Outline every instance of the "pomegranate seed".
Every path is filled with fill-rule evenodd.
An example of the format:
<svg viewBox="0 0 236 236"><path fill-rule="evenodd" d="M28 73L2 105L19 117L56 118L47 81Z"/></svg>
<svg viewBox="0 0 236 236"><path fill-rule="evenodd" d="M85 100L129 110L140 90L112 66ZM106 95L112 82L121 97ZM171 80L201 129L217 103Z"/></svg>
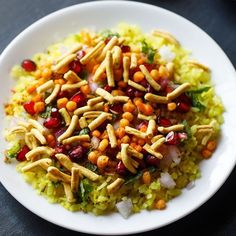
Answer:
<svg viewBox="0 0 236 236"><path fill-rule="evenodd" d="M121 45L120 47L123 53L130 52L130 47L127 45Z"/></svg>
<svg viewBox="0 0 236 236"><path fill-rule="evenodd" d="M187 139L188 137L187 133L183 132L182 133L178 133L178 138L181 140L179 141L183 141Z"/></svg>
<svg viewBox="0 0 236 236"><path fill-rule="evenodd" d="M30 72L35 71L37 66L36 66L35 62L29 59L26 59L22 61L21 66L25 71Z"/></svg>
<svg viewBox="0 0 236 236"><path fill-rule="evenodd" d="M186 113L190 110L191 106L189 104L182 102L178 102L177 105L176 111L180 112L181 113Z"/></svg>
<svg viewBox="0 0 236 236"><path fill-rule="evenodd" d="M64 153L65 155L66 151L66 150L64 146L62 145L55 147L55 153Z"/></svg>
<svg viewBox="0 0 236 236"><path fill-rule="evenodd" d="M58 100L60 98L69 97L69 95L68 91L60 91L57 96Z"/></svg>
<svg viewBox="0 0 236 236"><path fill-rule="evenodd" d="M165 127L171 126L172 124L170 120L166 118L162 117L158 117L158 122L157 120L158 124L159 125Z"/></svg>
<svg viewBox="0 0 236 236"><path fill-rule="evenodd" d="M161 87L161 91L165 91L168 92L166 90L169 83L169 80L167 79L162 79L162 78L158 80L158 83Z"/></svg>
<svg viewBox="0 0 236 236"><path fill-rule="evenodd" d="M171 145L178 145L179 143L179 141L178 134L173 132L172 130L171 132L169 132L166 136L166 144Z"/></svg>
<svg viewBox="0 0 236 236"><path fill-rule="evenodd" d="M119 162L116 167L116 172L120 175L126 175L127 174L127 170L125 166L122 161L119 161Z"/></svg>
<svg viewBox="0 0 236 236"><path fill-rule="evenodd" d="M126 91L126 95L130 98L134 98L135 96L135 89L133 87L129 86L128 87Z"/></svg>
<svg viewBox="0 0 236 236"><path fill-rule="evenodd" d="M81 72L82 67L80 63L80 61L76 60L73 61L69 64L69 68L73 71L78 74L79 73Z"/></svg>
<svg viewBox="0 0 236 236"><path fill-rule="evenodd" d="M155 93L155 89L154 91L153 86L152 88L150 84L147 84L146 89L147 87L147 92L150 93Z"/></svg>
<svg viewBox="0 0 236 236"><path fill-rule="evenodd" d="M54 132L54 136L57 138L63 134L67 129L67 127L63 127L58 129Z"/></svg>
<svg viewBox="0 0 236 236"><path fill-rule="evenodd" d="M147 69L149 72L153 69L154 69L155 65L154 64L144 63L143 64Z"/></svg>
<svg viewBox="0 0 236 236"><path fill-rule="evenodd" d="M180 95L176 100L176 102L182 102L189 105L192 105L192 101L191 98L184 93Z"/></svg>
<svg viewBox="0 0 236 236"><path fill-rule="evenodd" d="M78 107L83 106L85 105L86 101L85 101L86 99L84 95L84 94L79 91L79 92L74 95L70 98L70 101L72 101L76 102Z"/></svg>
<svg viewBox="0 0 236 236"><path fill-rule="evenodd" d="M139 129L143 126L145 125L146 127L148 124L148 122L146 121L142 121L137 127L137 129Z"/></svg>
<svg viewBox="0 0 236 236"><path fill-rule="evenodd" d="M79 60L85 56L86 52L83 50L79 50L81 51L78 51L76 55L77 55L77 59Z"/></svg>
<svg viewBox="0 0 236 236"><path fill-rule="evenodd" d="M134 92L135 97L144 97L144 92L137 90Z"/></svg>
<svg viewBox="0 0 236 236"><path fill-rule="evenodd" d="M78 160L78 159L82 158L83 154L83 150L82 146L78 146L73 149L68 153L70 158L74 161Z"/></svg>
<svg viewBox="0 0 236 236"><path fill-rule="evenodd" d="M158 166L159 162L159 159L154 156L150 155L147 155L145 159L145 160L147 164L147 165L152 166Z"/></svg>
<svg viewBox="0 0 236 236"><path fill-rule="evenodd" d="M61 119L60 114L57 108L52 108L51 111L51 116L52 118L56 118L60 119L60 117Z"/></svg>
<svg viewBox="0 0 236 236"><path fill-rule="evenodd" d="M56 128L61 124L61 120L57 118L49 118L45 120L43 124L45 127L49 129Z"/></svg>
<svg viewBox="0 0 236 236"><path fill-rule="evenodd" d="M114 104L110 106L110 111L113 113L117 114L121 114L123 112L123 108L122 104Z"/></svg>
<svg viewBox="0 0 236 236"><path fill-rule="evenodd" d="M26 159L25 155L31 150L27 147L29 146L24 145L17 155L16 159L21 162L21 161L25 161Z"/></svg>
<svg viewBox="0 0 236 236"><path fill-rule="evenodd" d="M112 89L109 85L105 85L104 87L104 91L105 90L110 93L111 91L112 93Z"/></svg>
<svg viewBox="0 0 236 236"><path fill-rule="evenodd" d="M105 39L105 44L106 44L111 40L112 36L108 37Z"/></svg>
<svg viewBox="0 0 236 236"><path fill-rule="evenodd" d="M32 101L25 103L23 106L25 110L25 111L31 115L35 115L36 111L35 113L34 107L35 103Z"/></svg>

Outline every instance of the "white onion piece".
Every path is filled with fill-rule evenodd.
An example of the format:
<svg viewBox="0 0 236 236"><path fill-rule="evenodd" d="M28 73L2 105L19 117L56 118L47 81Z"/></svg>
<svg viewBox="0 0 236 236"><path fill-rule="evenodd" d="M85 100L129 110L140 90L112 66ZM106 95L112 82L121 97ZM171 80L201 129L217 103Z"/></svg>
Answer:
<svg viewBox="0 0 236 236"><path fill-rule="evenodd" d="M117 209L120 214L126 219L129 217L132 211L133 205L131 199L127 199L117 203L116 206Z"/></svg>
<svg viewBox="0 0 236 236"><path fill-rule="evenodd" d="M98 84L93 81L93 75L91 74L89 74L88 79L88 84L92 92L95 92L96 90L99 86Z"/></svg>
<svg viewBox="0 0 236 236"><path fill-rule="evenodd" d="M115 129L116 131L119 127L119 123L121 122L117 121L113 124L114 131Z"/></svg>
<svg viewBox="0 0 236 236"><path fill-rule="evenodd" d="M160 56L162 57L160 58L166 62L171 62L175 57L175 52L174 54L168 46L162 46L158 51Z"/></svg>
<svg viewBox="0 0 236 236"><path fill-rule="evenodd" d="M195 187L195 183L196 182L192 181L188 183L186 187L187 190L190 190Z"/></svg>
<svg viewBox="0 0 236 236"><path fill-rule="evenodd" d="M97 149L99 145L100 141L97 137L93 136L91 139L91 146L93 149Z"/></svg>
<svg viewBox="0 0 236 236"><path fill-rule="evenodd" d="M168 154L175 164L179 164L181 160L180 155L181 155L179 150L177 146L171 145L169 146L168 147Z"/></svg>
<svg viewBox="0 0 236 236"><path fill-rule="evenodd" d="M174 188L176 184L175 182L169 173L165 172L166 173L161 173L160 184L164 187L169 189L173 189Z"/></svg>

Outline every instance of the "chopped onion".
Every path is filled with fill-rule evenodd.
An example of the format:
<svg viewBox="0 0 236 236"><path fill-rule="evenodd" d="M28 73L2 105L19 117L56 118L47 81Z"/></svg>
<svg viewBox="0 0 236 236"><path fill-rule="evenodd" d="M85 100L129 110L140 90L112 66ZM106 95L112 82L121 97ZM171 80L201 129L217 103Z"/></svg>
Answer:
<svg viewBox="0 0 236 236"><path fill-rule="evenodd" d="M168 149L168 154L172 160L175 164L179 164L181 160L180 156L180 152L178 148L179 147L177 147L174 145L170 145Z"/></svg>
<svg viewBox="0 0 236 236"><path fill-rule="evenodd" d="M165 172L166 173L161 173L160 184L164 187L169 188L167 189L172 189L174 188L176 184L175 182L169 173Z"/></svg>
<svg viewBox="0 0 236 236"><path fill-rule="evenodd" d="M100 141L97 137L93 136L91 139L91 146L93 149L97 149L99 145Z"/></svg>
<svg viewBox="0 0 236 236"><path fill-rule="evenodd" d="M132 211L133 205L131 199L127 198L129 199L127 199L117 203L116 206L117 209L120 214L126 219L129 217Z"/></svg>
<svg viewBox="0 0 236 236"><path fill-rule="evenodd" d="M90 74L88 77L88 84L92 92L95 92L96 90L99 86L98 84L93 81L93 76Z"/></svg>
<svg viewBox="0 0 236 236"><path fill-rule="evenodd" d="M119 123L121 122L117 121L113 124L114 131L115 130L119 128Z"/></svg>
<svg viewBox="0 0 236 236"><path fill-rule="evenodd" d="M162 46L158 51L160 56L162 57L160 58L166 62L171 62L175 57L175 52L174 54L168 46Z"/></svg>
<svg viewBox="0 0 236 236"><path fill-rule="evenodd" d="M188 183L186 187L187 190L190 190L195 187L195 183L196 182L192 181Z"/></svg>

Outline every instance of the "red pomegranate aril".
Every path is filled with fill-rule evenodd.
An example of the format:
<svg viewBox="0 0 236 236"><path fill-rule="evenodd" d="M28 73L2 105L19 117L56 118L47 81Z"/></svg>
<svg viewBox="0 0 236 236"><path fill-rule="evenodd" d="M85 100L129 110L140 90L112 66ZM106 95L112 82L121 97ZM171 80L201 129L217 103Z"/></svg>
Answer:
<svg viewBox="0 0 236 236"><path fill-rule="evenodd" d="M126 90L126 95L130 98L134 98L135 96L135 89L133 87L129 86Z"/></svg>
<svg viewBox="0 0 236 236"><path fill-rule="evenodd" d="M144 63L143 64L147 69L149 72L153 69L154 69L155 65L154 64Z"/></svg>
<svg viewBox="0 0 236 236"><path fill-rule="evenodd" d="M70 158L74 161L78 160L78 159L82 158L83 154L83 150L82 146L78 145L80 146L78 146L73 149L68 153Z"/></svg>
<svg viewBox="0 0 236 236"><path fill-rule="evenodd" d="M110 106L110 110L112 113L121 114L123 112L123 108L122 104L114 104Z"/></svg>
<svg viewBox="0 0 236 236"><path fill-rule="evenodd" d="M54 132L54 136L57 138L63 134L67 129L67 127L63 127L61 128L60 128L55 131Z"/></svg>
<svg viewBox="0 0 236 236"><path fill-rule="evenodd" d="M161 91L166 91L166 93L169 93L165 90L168 88L169 80L167 79L159 79L158 82L161 87Z"/></svg>
<svg viewBox="0 0 236 236"><path fill-rule="evenodd" d="M165 127L171 126L172 124L170 120L166 118L162 117L158 117L158 125Z"/></svg>
<svg viewBox="0 0 236 236"><path fill-rule="evenodd" d="M79 92L74 95L70 98L70 101L72 101L76 102L78 107L83 106L84 106L86 102L85 99L86 101L84 94L79 91Z"/></svg>
<svg viewBox="0 0 236 236"><path fill-rule="evenodd" d="M69 93L66 91L60 91L57 96L58 100L60 98L69 97Z"/></svg>
<svg viewBox="0 0 236 236"><path fill-rule="evenodd" d="M127 170L125 166L121 160L117 165L116 168L116 172L120 175L126 175L127 174Z"/></svg>
<svg viewBox="0 0 236 236"><path fill-rule="evenodd" d="M64 153L65 155L66 151L66 150L64 146L62 145L55 147L55 153Z"/></svg>
<svg viewBox="0 0 236 236"><path fill-rule="evenodd" d="M120 47L123 53L130 52L130 47L127 45L121 45Z"/></svg>
<svg viewBox="0 0 236 236"><path fill-rule="evenodd" d="M61 120L57 118L54 118L50 117L52 118L47 118L44 122L43 124L46 128L51 129L56 128L61 124Z"/></svg>
<svg viewBox="0 0 236 236"><path fill-rule="evenodd" d="M79 60L85 56L86 52L83 50L81 50L77 52L76 55L77 59Z"/></svg>
<svg viewBox="0 0 236 236"><path fill-rule="evenodd" d="M190 110L191 106L189 104L182 102L178 102L177 105L176 111L180 112L181 113L186 113Z"/></svg>
<svg viewBox="0 0 236 236"><path fill-rule="evenodd" d="M104 42L105 42L106 45L110 40L111 40L112 36L110 36L106 38Z"/></svg>
<svg viewBox="0 0 236 236"><path fill-rule="evenodd" d="M159 159L154 156L150 155L147 155L145 159L145 160L147 164L147 165L152 166L158 166L159 162Z"/></svg>
<svg viewBox="0 0 236 236"><path fill-rule="evenodd" d="M24 145L20 151L18 153L16 157L16 159L20 162L27 160L26 159L25 155L30 151L30 150L27 145Z"/></svg>
<svg viewBox="0 0 236 236"><path fill-rule="evenodd" d="M150 93L154 93L155 95L156 92L153 87L149 84L148 83L146 89L147 87L147 92Z"/></svg>
<svg viewBox="0 0 236 236"><path fill-rule="evenodd" d="M183 132L179 133L178 134L178 138L181 140L179 141L183 141L187 139L188 137L187 133Z"/></svg>
<svg viewBox="0 0 236 236"><path fill-rule="evenodd" d="M141 91L137 90L134 92L135 97L144 97L145 93Z"/></svg>
<svg viewBox="0 0 236 236"><path fill-rule="evenodd" d="M23 106L25 110L25 111L31 115L35 115L36 111L35 113L34 107L35 103L32 101L25 103Z"/></svg>
<svg viewBox="0 0 236 236"><path fill-rule="evenodd" d="M105 90L110 93L111 91L112 93L112 89L109 85L105 85L104 87L104 91Z"/></svg>
<svg viewBox="0 0 236 236"><path fill-rule="evenodd" d="M176 100L176 102L182 102L186 104L191 105L192 103L192 102L191 98L184 93L180 95Z"/></svg>
<svg viewBox="0 0 236 236"><path fill-rule="evenodd" d="M178 134L172 131L170 132L166 135L166 144L169 145L178 145L180 142L178 135Z"/></svg>
<svg viewBox="0 0 236 236"><path fill-rule="evenodd" d="M51 111L51 116L52 118L56 118L60 119L60 117L61 119L60 114L57 108L52 108Z"/></svg>
<svg viewBox="0 0 236 236"><path fill-rule="evenodd" d="M73 71L78 74L79 73L81 72L82 68L82 67L79 60L75 60L73 61L69 64L69 68Z"/></svg>
<svg viewBox="0 0 236 236"><path fill-rule="evenodd" d="M37 67L34 61L33 61L29 59L26 59L22 61L21 66L25 71L30 72L35 71Z"/></svg>

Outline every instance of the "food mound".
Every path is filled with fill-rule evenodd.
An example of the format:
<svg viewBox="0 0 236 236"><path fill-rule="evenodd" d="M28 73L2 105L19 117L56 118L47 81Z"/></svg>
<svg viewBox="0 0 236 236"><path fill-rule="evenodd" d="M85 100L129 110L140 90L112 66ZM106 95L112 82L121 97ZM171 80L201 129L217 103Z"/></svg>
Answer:
<svg viewBox="0 0 236 236"><path fill-rule="evenodd" d="M34 188L51 202L59 203L71 211L92 212L97 215L118 210L124 218L143 209L165 209L167 201L180 194L183 188L191 189L200 175L198 163L202 160L210 158L216 148L221 126L223 122L223 107L211 84L209 68L190 58L189 54L170 33L160 30L155 30L150 34L143 34L138 27L120 23L117 29L98 32L83 30L76 34L70 35L62 41L49 47L46 52L36 54L32 59L26 59L12 69L12 76L16 78L16 85L12 91L12 97L5 106L5 110L9 124L5 136L11 147L5 151L5 161L10 162L16 159L19 163L16 168Z"/></svg>

